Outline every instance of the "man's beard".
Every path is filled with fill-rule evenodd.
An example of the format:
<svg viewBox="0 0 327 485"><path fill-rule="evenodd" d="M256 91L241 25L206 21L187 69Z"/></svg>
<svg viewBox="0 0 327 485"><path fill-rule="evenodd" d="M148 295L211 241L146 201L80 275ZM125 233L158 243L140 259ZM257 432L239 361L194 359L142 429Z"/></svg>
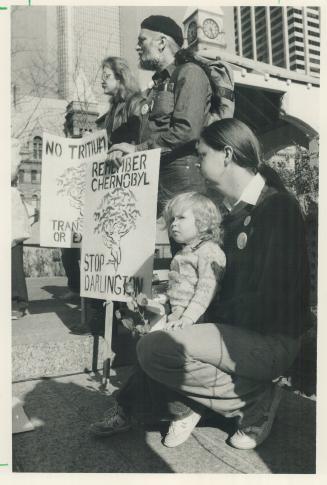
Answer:
<svg viewBox="0 0 327 485"><path fill-rule="evenodd" d="M158 58L156 59L148 59L142 60L142 58L139 59L139 64L142 69L145 70L153 71L157 71L158 68L160 64L160 62Z"/></svg>

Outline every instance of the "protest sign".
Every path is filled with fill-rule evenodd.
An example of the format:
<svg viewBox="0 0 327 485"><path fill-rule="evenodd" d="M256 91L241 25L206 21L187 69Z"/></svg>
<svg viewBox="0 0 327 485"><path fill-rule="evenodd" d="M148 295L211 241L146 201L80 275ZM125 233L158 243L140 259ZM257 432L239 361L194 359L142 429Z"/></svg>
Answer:
<svg viewBox="0 0 327 485"><path fill-rule="evenodd" d="M151 296L152 273L155 244L157 195L159 171L160 149L130 154L124 157L120 168L116 169L112 164L96 161L86 167L85 207L84 216L84 229L81 260L81 296L117 301L127 301L126 289L131 288L137 294L141 292Z"/></svg>
<svg viewBox="0 0 327 485"><path fill-rule="evenodd" d="M66 138L44 133L43 141L41 194L40 233L40 245L48 247L60 247L67 248L80 246L82 237L85 187L85 167L95 161L105 160L107 151L107 135L105 129L81 138Z"/></svg>

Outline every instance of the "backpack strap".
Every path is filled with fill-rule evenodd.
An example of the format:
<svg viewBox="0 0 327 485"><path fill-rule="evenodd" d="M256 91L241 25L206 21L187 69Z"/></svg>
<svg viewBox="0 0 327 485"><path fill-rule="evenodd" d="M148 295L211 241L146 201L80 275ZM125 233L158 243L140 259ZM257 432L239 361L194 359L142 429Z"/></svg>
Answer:
<svg viewBox="0 0 327 485"><path fill-rule="evenodd" d="M225 98L233 102L235 101L235 94L233 90L225 87L220 87L215 90L220 97Z"/></svg>
<svg viewBox="0 0 327 485"><path fill-rule="evenodd" d="M230 65L227 63L218 59L211 61L195 54L188 49L182 49L176 53L175 58L176 65L180 65L189 62L193 62L203 69L209 80L212 89L211 112L221 118L233 117L235 105L234 83L233 76L233 71Z"/></svg>

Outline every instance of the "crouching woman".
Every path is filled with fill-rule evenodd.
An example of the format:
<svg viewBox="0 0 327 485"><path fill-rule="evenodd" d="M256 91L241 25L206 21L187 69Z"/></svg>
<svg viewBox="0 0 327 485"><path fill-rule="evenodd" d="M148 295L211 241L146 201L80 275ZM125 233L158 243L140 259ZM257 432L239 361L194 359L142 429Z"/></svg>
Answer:
<svg viewBox="0 0 327 485"><path fill-rule="evenodd" d="M184 412L171 422L163 444L172 447L181 444L188 438L207 408L227 417L236 417L237 427L229 442L232 446L242 449L254 448L264 441L270 433L281 395L281 388L274 382L288 370L296 356L308 319L308 269L304 225L299 206L296 200L285 188L276 173L261 161L258 141L247 125L235 119L224 119L216 122L205 128L198 143L201 171L211 188L223 195L228 212L223 221L224 242L227 264L221 291L211 309L210 322L171 332L153 332L140 340L137 350L139 364L147 376L170 391L175 391L184 405Z"/></svg>

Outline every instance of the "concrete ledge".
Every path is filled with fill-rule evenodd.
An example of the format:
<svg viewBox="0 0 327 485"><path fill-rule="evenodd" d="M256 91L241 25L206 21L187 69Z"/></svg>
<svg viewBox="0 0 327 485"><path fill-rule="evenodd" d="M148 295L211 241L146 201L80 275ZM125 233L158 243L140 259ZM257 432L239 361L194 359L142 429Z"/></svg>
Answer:
<svg viewBox="0 0 327 485"><path fill-rule="evenodd" d="M91 336L75 336L74 340L44 343L38 343L31 345L16 345L12 354L12 378L14 382L25 379L55 376L71 373L82 372L92 369L92 363L94 350L94 338ZM97 363L101 363L103 359L103 339L99 338L99 343Z"/></svg>
<svg viewBox="0 0 327 485"><path fill-rule="evenodd" d="M99 337L97 341L97 347L89 328L81 323L81 312L79 301L66 302L58 298L67 290L65 286L66 278L33 278L27 279L27 283L30 301L28 315L22 318L12 322L12 381L34 378L46 377L91 370L93 358L97 353L97 361L102 367L103 351L103 338Z"/></svg>

